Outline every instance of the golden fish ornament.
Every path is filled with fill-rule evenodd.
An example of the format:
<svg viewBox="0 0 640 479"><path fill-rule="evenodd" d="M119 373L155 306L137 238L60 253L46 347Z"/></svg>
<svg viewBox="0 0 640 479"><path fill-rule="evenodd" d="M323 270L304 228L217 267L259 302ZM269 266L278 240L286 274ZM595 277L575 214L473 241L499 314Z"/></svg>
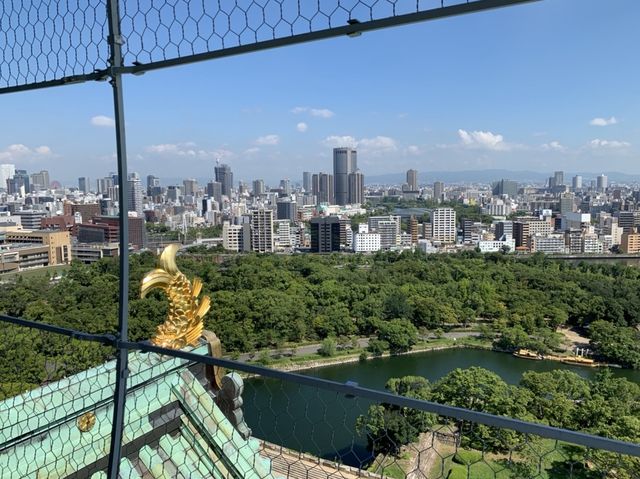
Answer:
<svg viewBox="0 0 640 479"><path fill-rule="evenodd" d="M204 327L203 319L210 308L210 299L208 295L198 299L202 289L202 283L200 279L194 278L192 283L178 268L176 262L176 256L179 246L175 244L171 244L164 249L159 260L159 267L151 271L143 278L141 286L141 298L144 298L152 289L162 289L169 298L169 309L166 321L158 327L157 333L151 340L152 344L162 347L174 349L181 349L187 346L197 346Z"/></svg>

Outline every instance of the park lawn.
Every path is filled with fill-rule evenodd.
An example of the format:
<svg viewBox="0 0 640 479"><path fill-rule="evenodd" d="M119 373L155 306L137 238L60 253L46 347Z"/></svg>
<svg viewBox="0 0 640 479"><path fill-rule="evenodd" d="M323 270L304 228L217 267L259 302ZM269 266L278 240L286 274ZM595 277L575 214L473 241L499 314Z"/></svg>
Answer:
<svg viewBox="0 0 640 479"><path fill-rule="evenodd" d="M483 456L479 450L459 449L456 454L449 454L444 460L444 467L440 464L435 465L432 474L436 477L444 471L443 478L450 479L514 479L520 477L523 471L517 472L517 464L524 462L525 454L531 458L540 458L534 467L540 467L540 472L536 471L537 477L541 479L564 479L570 475L576 479L589 479L594 476L588 471L579 465L584 458L584 449L571 445L545 439L535 442L537 443L521 453L514 453L512 457L515 467L508 463L508 456L488 453ZM574 462L572 470L567 463L569 459Z"/></svg>

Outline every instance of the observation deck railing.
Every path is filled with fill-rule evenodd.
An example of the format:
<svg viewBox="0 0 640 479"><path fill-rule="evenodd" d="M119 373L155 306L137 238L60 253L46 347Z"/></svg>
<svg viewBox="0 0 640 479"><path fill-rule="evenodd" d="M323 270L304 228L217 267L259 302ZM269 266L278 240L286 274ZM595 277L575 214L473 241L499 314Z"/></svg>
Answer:
<svg viewBox="0 0 640 479"><path fill-rule="evenodd" d="M15 449L39 436L44 448L48 441L72 442L73 437L50 437L65 430L53 427L72 418L79 419L93 409L114 404L114 361L82 373L77 384L99 384L83 397L81 386L77 394L55 399L56 395L76 381L77 369L89 368L114 355L117 349L130 351L130 385L125 400L126 419L119 457L135 471L118 477L152 477L152 465L169 477L191 477L184 472L197 466L178 440L172 444L171 422L165 420L161 433L154 434L149 424L158 424L160 413L151 411L152 420L143 418L149 401L158 401L163 395L163 377L181 369L188 369L203 380L202 368L208 366L222 367L244 377L243 403L237 408L250 430L256 457L265 460L267 477L306 478L377 476L423 478L640 478L640 445L594 435L441 404L367 388L353 383L343 383L210 356L201 348L193 351L164 349L145 342L120 341L111 335L91 334L1 315L0 321L5 332L0 357L5 368L0 374L0 477L19 477L20 464L30 457L6 462ZM88 443L83 452L90 466L76 458L78 471L69 477L105 477L108 452ZM33 387L48 406L27 415L23 406L32 393L19 394ZM138 440L138 448L161 444L143 456L132 457L132 443ZM102 428L111 429L110 415L97 418ZM203 463L224 453L223 449L201 456ZM175 423L178 417L167 408L171 401L160 408ZM70 460L61 449L59 458L49 457L51 463ZM244 473L226 469L229 477L250 477ZM161 358L160 364L144 362L150 357ZM16 358L9 370L5 367L10 357ZM21 349L29 345L39 356ZM15 417L15 411L21 411L26 417ZM131 420L131 411L136 411L136 421Z"/></svg>

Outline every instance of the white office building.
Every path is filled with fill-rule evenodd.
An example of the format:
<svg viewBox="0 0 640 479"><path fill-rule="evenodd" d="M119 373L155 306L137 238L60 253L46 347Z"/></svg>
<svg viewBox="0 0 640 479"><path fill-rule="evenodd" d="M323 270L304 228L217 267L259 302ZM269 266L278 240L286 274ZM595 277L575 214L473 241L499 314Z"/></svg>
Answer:
<svg viewBox="0 0 640 479"><path fill-rule="evenodd" d="M477 243L478 247L482 253L499 252L503 250L503 248L508 247L508 252L515 252L515 239L510 238L505 240L482 240Z"/></svg>
<svg viewBox="0 0 640 479"><path fill-rule="evenodd" d="M531 253L539 252L547 254L563 254L566 252L565 235L561 234L554 234L542 235L536 234L531 237Z"/></svg>
<svg viewBox="0 0 640 479"><path fill-rule="evenodd" d="M431 212L431 221L432 231L431 236L434 241L445 243L455 243L457 231L456 228L456 213L454 209L450 208L437 208Z"/></svg>

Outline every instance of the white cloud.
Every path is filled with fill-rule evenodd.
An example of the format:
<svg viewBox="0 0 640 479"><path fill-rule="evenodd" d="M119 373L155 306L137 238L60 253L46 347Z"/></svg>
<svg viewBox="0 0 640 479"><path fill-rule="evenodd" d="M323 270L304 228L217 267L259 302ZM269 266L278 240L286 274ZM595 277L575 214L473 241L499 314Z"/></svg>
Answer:
<svg viewBox="0 0 640 479"><path fill-rule="evenodd" d="M607 126L617 124L618 122L616 118L612 116L613 117L607 118L601 118L599 117L595 118L590 121L590 125L595 126Z"/></svg>
<svg viewBox="0 0 640 479"><path fill-rule="evenodd" d="M385 136L378 136L371 138L363 138L358 142L358 146L365 150L396 150L397 148L396 141L392 138Z"/></svg>
<svg viewBox="0 0 640 479"><path fill-rule="evenodd" d="M617 149L626 148L631 146L629 142L623 141L610 140L594 139L589 144L592 148L596 149L600 148Z"/></svg>
<svg viewBox="0 0 640 479"><path fill-rule="evenodd" d="M107 116L101 115L96 115L98 116L93 116L90 120L90 124L97 127L114 127L115 123L114 119Z"/></svg>
<svg viewBox="0 0 640 479"><path fill-rule="evenodd" d="M365 155L375 155L385 152L396 151L398 148L396 140L390 137L379 135L374 137L357 139L355 137L348 135L333 135L327 137L323 140L323 144L328 147L336 148L341 147L347 147L358 148L359 152Z"/></svg>
<svg viewBox="0 0 640 479"><path fill-rule="evenodd" d="M557 141L551 141L551 142L543 144L541 148L546 151L566 151L566 147L565 147Z"/></svg>
<svg viewBox="0 0 640 479"><path fill-rule="evenodd" d="M301 107L299 106L292 109L291 112L295 114L308 113L312 116L317 117L323 118L327 119L332 117L336 114L334 112L328 109L324 108L317 108Z"/></svg>
<svg viewBox="0 0 640 479"><path fill-rule="evenodd" d="M255 142L257 145L272 146L278 145L280 141L280 137L278 135L274 134L270 134L268 135L262 136L256 139Z"/></svg>
<svg viewBox="0 0 640 479"><path fill-rule="evenodd" d="M188 158L209 160L214 159L226 159L234 156L232 151L222 148L211 150L207 150L200 148L193 142L185 142L183 143L168 143L151 145L145 148L146 152L158 155L167 156L185 157Z"/></svg>
<svg viewBox="0 0 640 479"><path fill-rule="evenodd" d="M296 126L297 131L303 133L307 131L308 129L308 125L304 122L299 122Z"/></svg>
<svg viewBox="0 0 640 479"><path fill-rule="evenodd" d="M342 136L336 135L332 135L325 138L323 142L326 146L335 148L344 147L357 147L358 141L352 136L346 135Z"/></svg>
<svg viewBox="0 0 640 479"><path fill-rule="evenodd" d="M3 150L0 150L0 161L13 162L21 161L38 160L44 157L49 157L53 155L51 148L45 145L40 146L33 148L27 146L23 144L11 144Z"/></svg>
<svg viewBox="0 0 640 479"><path fill-rule="evenodd" d="M249 155L251 155L259 152L260 150L260 148L256 147L251 147L244 151L244 154Z"/></svg>
<svg viewBox="0 0 640 479"><path fill-rule="evenodd" d="M415 156L416 155L420 155L422 152L420 148L418 146L414 145L409 145L405 150L405 154L407 155L411 155Z"/></svg>
<svg viewBox="0 0 640 479"><path fill-rule="evenodd" d="M506 143L502 135L493 133L488 131L476 131L468 132L462 129L458 129L458 134L464 146L471 148L487 149L497 151L508 151L512 146Z"/></svg>
<svg viewBox="0 0 640 479"><path fill-rule="evenodd" d="M313 108L309 110L309 111L312 116L323 118L330 118L334 116L334 112L328 109L315 109Z"/></svg>

